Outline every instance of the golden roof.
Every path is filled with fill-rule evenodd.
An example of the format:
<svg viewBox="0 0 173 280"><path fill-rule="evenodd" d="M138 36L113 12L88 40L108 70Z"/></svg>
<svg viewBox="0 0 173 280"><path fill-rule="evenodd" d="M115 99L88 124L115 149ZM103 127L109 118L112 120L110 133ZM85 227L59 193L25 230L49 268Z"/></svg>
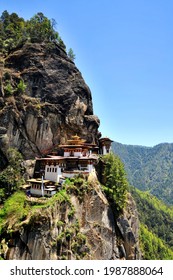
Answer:
<svg viewBox="0 0 173 280"><path fill-rule="evenodd" d="M82 139L77 135L73 135L75 136L72 136L72 138L68 140L67 139L68 145L80 145L84 144L86 140Z"/></svg>

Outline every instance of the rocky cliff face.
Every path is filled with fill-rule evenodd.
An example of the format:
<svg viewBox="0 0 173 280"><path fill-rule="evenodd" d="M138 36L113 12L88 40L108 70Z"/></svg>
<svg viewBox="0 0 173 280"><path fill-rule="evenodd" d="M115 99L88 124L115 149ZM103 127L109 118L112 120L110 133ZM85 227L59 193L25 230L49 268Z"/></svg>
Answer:
<svg viewBox="0 0 173 280"><path fill-rule="evenodd" d="M1 165L5 164L6 160L6 151L10 145L15 147L23 154L26 159L32 158L43 153L54 145L65 142L71 135L78 134L89 142L96 141L97 143L98 135L99 119L93 115L93 110L91 93L89 89L75 65L68 57L64 50L55 44L47 44L29 43L14 51L5 58L1 59L1 67L0 71L1 79L0 102L0 143ZM20 81L24 81L26 88L23 92L16 90Z"/></svg>
<svg viewBox="0 0 173 280"><path fill-rule="evenodd" d="M10 146L17 148L23 155L25 159L31 159L45 153L58 144L62 144L75 133L89 142L98 142L98 135L99 119L93 113L91 93L75 65L61 48L54 44L46 44L28 43L15 50L6 57L1 59L0 68L0 168L8 164L7 151ZM15 211L11 213L2 226L0 240L1 245L0 250L1 256L5 259L92 259L140 259L140 253L138 239L138 218L135 205L130 195L125 210L117 218L114 210L110 205L102 192L96 177L92 174L80 194L78 187L69 192L65 199L56 200L59 194L51 199L39 202L39 199L32 198L24 200L24 216L15 218ZM24 163L29 174L32 162L29 160ZM23 86L19 88L20 81Z"/></svg>
<svg viewBox="0 0 173 280"><path fill-rule="evenodd" d="M112 210L107 200L102 192L98 181L94 178L90 178L90 188L86 190L82 198L77 196L73 193L70 196L70 202L55 203L53 206L43 209L37 210L32 216L28 217L17 228L15 223L9 227L11 233L8 238L7 235L1 243L4 251L3 257L6 259L32 259L36 260L43 259L95 259L100 260L107 259L139 259L140 255L138 235L138 219L135 205L130 195L129 196L126 208L119 218L115 218ZM72 209L75 209L74 215L70 215Z"/></svg>

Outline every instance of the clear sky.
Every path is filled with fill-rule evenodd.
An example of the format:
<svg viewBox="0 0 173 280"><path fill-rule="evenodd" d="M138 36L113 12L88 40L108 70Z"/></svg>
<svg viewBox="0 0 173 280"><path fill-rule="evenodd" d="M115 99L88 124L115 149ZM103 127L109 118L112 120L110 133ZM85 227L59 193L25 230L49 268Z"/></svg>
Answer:
<svg viewBox="0 0 173 280"><path fill-rule="evenodd" d="M100 119L101 123L100 130L103 136L108 136L115 141L128 144L151 146L164 142L173 142L173 0L167 0L76 0L0 0L0 14L6 9L9 13L16 12L20 16L28 19L38 12L43 12L49 19L54 18L57 23L57 30L62 38L68 49L71 47L76 55L75 63L92 92L94 112Z"/></svg>

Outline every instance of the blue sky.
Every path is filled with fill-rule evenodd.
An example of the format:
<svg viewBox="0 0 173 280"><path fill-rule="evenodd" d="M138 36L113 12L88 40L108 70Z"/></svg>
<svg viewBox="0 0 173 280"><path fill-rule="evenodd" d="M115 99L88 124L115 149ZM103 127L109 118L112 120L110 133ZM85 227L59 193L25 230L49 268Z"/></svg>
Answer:
<svg viewBox="0 0 173 280"><path fill-rule="evenodd" d="M49 18L54 18L57 23L57 30L62 38L68 49L71 47L76 55L75 63L92 92L94 112L100 119L101 123L100 130L103 136L108 136L115 141L128 144L151 146L164 142L173 142L173 26L173 0L95 0L91 1L85 0L32 0L28 1L18 0L0 0L0 13L7 9L9 13L15 12L26 19L28 19L38 12L42 12Z"/></svg>

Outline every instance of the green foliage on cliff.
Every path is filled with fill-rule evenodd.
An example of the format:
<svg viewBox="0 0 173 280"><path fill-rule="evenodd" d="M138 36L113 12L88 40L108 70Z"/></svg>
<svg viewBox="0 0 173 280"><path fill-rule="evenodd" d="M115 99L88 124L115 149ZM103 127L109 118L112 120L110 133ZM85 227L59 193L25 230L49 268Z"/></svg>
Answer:
<svg viewBox="0 0 173 280"><path fill-rule="evenodd" d="M19 44L20 44L23 39L24 39L25 29L25 23L23 18L19 18L17 14L13 13L11 15L6 11L4 11L1 16L0 19L0 51L3 52L7 51L7 52L11 49L15 47Z"/></svg>
<svg viewBox="0 0 173 280"><path fill-rule="evenodd" d="M36 15L32 17L29 21L27 21L25 25L26 31L32 42L54 41L58 39L59 36L57 32L56 33L53 27L53 22L51 22L48 18L43 15L43 13L37 13Z"/></svg>
<svg viewBox="0 0 173 280"><path fill-rule="evenodd" d="M128 186L128 182L126 178L126 175L123 164L119 157L114 155L113 153L110 153L102 157L102 159L104 163L103 181L104 187L105 185L104 190L108 198L109 199L114 201L116 206L117 210L121 210L123 209L125 205L126 197Z"/></svg>
<svg viewBox="0 0 173 280"><path fill-rule="evenodd" d="M48 42L56 42L64 49L66 48L64 44L57 31L55 31L56 24L55 20L49 20L44 14L40 12L35 15L29 20L25 21L22 17L20 17L15 13L10 14L5 10L0 17L0 52L4 54L9 52L13 49L27 42L35 43Z"/></svg>
<svg viewBox="0 0 173 280"><path fill-rule="evenodd" d="M3 207L0 211L0 215L1 223L4 219L6 220L12 218L10 219L21 220L27 213L28 215L28 210L29 208L27 203L26 202L26 195L21 191L14 193L10 198L9 198L6 200Z"/></svg>
<svg viewBox="0 0 173 280"><path fill-rule="evenodd" d="M24 227L30 227L34 221L40 220L40 224L45 222L45 218L50 218L50 211L54 217L53 213L59 211L57 217L60 217L62 219L57 221L57 225L58 233L56 240L53 237L51 243L57 252L58 259L69 259L72 253L76 259L82 259L86 258L90 251L90 249L87 243L87 237L80 232L80 226L79 221L74 217L75 209L70 199L70 196L67 194L65 189L63 189L50 198L28 198L23 191L17 191L6 200L0 210L0 243L5 241L2 240L14 239L17 232ZM0 245L0 257L5 255Z"/></svg>
<svg viewBox="0 0 173 280"><path fill-rule="evenodd" d="M57 241L55 245L57 249L57 251L58 259L62 260L63 259L68 259L68 253L71 257L71 252L75 257L75 259L80 260L85 258L86 260L87 254L89 257L90 249L87 243L87 239L86 235L85 235L80 232L80 225L78 220L74 219L72 223L66 224L65 220L64 222L60 221L61 223L61 230L57 237Z"/></svg>
<svg viewBox="0 0 173 280"><path fill-rule="evenodd" d="M30 203L32 205L32 209L42 209L50 207L54 207L55 203L58 201L60 203L64 202L68 203L71 208L71 204L70 199L64 188L63 190L61 190L51 197L49 198L41 197L40 199L36 199L36 200L32 202L32 199Z"/></svg>
<svg viewBox="0 0 173 280"><path fill-rule="evenodd" d="M84 176L79 174L79 175L76 176L70 179L66 179L65 184L62 186L64 187L68 194L73 194L78 198L79 202L82 202L84 198L84 195L89 192L93 189L93 186L90 185Z"/></svg>
<svg viewBox="0 0 173 280"><path fill-rule="evenodd" d="M143 254L143 258L146 260L173 260L173 251L166 245L164 243L158 236L154 234L150 231L148 229L145 225L141 224L140 227L140 241L141 249Z"/></svg>
<svg viewBox="0 0 173 280"><path fill-rule="evenodd" d="M3 170L0 174L0 202L1 204L4 200L18 189L19 189L21 185L24 181L22 176L23 172L22 161L22 156L17 150L13 148L9 148L7 152L8 162L9 163L6 169Z"/></svg>
<svg viewBox="0 0 173 280"><path fill-rule="evenodd" d="M18 84L17 85L17 92L20 93L24 93L27 87L23 80L20 80Z"/></svg>
<svg viewBox="0 0 173 280"><path fill-rule="evenodd" d="M8 226L9 229L14 225L18 223L25 217L26 217L29 212L30 208L30 207L26 200L26 195L21 191L17 191L19 192L16 192L10 197L6 200L3 206L0 210L0 233Z"/></svg>
<svg viewBox="0 0 173 280"><path fill-rule="evenodd" d="M33 200L32 199L28 199L26 195L23 191L18 191L13 194L7 199L5 201L1 209L0 210L0 233L4 231L15 231L15 230L20 223L28 218L29 218L28 223L31 218L31 217L35 215L36 211L40 209L44 209L50 207L54 207L56 202L60 204L64 202L65 202L69 205L69 209L73 208L72 207L69 196L67 195L65 190L62 190L56 194L52 197L48 199L37 198Z"/></svg>
<svg viewBox="0 0 173 280"><path fill-rule="evenodd" d="M8 81L4 87L4 91L7 97L8 96L9 96L13 94L14 90L10 82Z"/></svg>
<svg viewBox="0 0 173 280"><path fill-rule="evenodd" d="M73 62L75 59L75 55L71 47L68 52L68 56Z"/></svg>

